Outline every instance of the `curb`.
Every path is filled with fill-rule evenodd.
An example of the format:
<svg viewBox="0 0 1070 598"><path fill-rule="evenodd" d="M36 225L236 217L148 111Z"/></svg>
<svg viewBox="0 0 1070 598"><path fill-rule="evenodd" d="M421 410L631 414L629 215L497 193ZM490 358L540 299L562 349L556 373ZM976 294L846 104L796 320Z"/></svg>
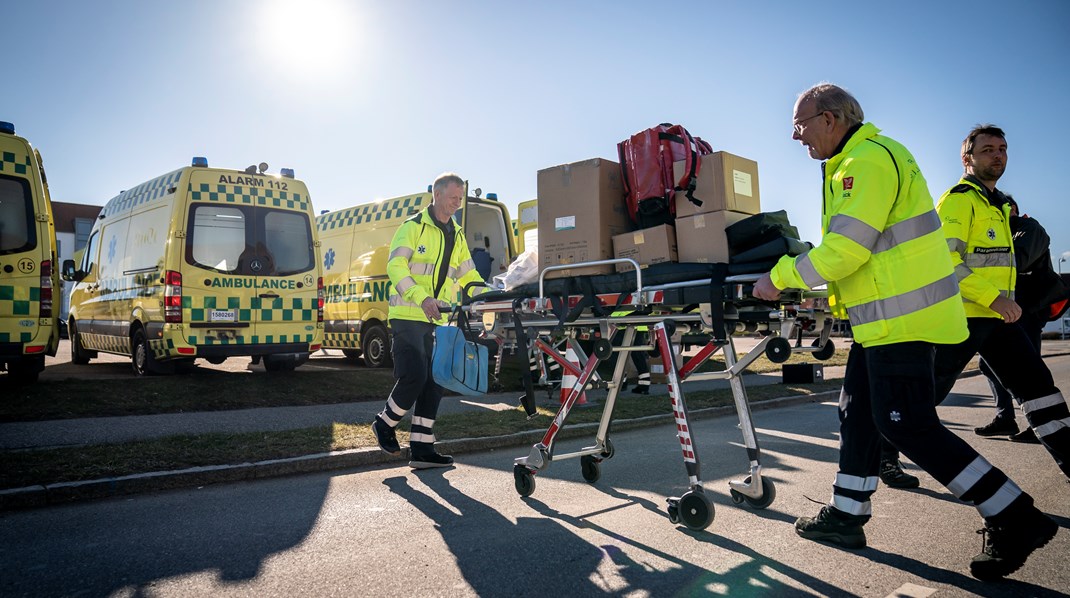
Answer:
<svg viewBox="0 0 1070 598"><path fill-rule="evenodd" d="M385 454L376 447L371 447L238 464L196 467L181 470L153 472L117 477L0 490L0 511L31 508L174 489L326 471L392 464L399 467L407 464L407 448L400 458ZM448 453L461 454L537 443L545 435L545 430L532 430L508 435L440 441L438 446ZM797 395L750 403L751 412L822 401L839 396L839 390L807 395ZM671 423L675 421L672 413L626 420L612 421L611 431L617 432ZM562 439L576 438L595 433L600 423L594 422L564 427L556 437ZM734 404L689 411L691 419L708 419L735 414Z"/></svg>

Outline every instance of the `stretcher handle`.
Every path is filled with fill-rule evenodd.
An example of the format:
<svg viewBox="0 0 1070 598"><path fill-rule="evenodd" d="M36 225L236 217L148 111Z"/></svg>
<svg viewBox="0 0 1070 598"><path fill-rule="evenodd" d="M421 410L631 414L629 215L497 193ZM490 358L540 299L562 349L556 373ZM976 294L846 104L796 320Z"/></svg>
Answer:
<svg viewBox="0 0 1070 598"><path fill-rule="evenodd" d="M542 310L546 307L545 299L544 284L545 277L548 272L593 266L616 264L630 264L633 268L637 278L636 288L637 296L642 298L642 274L639 265L635 260L628 258L618 258L614 259L601 260L586 262L580 262L547 267L540 272L539 283L539 297L537 301L537 309Z"/></svg>

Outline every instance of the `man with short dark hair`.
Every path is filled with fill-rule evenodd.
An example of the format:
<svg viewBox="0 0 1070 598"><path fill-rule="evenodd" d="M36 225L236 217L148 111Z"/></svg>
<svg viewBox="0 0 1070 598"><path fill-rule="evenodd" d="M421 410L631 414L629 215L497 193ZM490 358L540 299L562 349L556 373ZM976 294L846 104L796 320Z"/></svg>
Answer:
<svg viewBox="0 0 1070 598"><path fill-rule="evenodd" d="M963 440L943 426L936 412L933 364L937 348L967 339L966 319L947 245L925 181L910 151L865 121L860 105L844 88L822 83L799 95L793 114L794 138L800 141L813 159L823 160L822 243L799 257L784 256L772 271L755 282L754 293L759 299L775 300L785 288L813 288L827 283L831 310L836 317L850 319L855 341L849 354L839 408L841 446L831 502L814 517L801 517L795 522L796 533L805 538L831 542L851 549L866 546L864 526L873 513L870 498L878 484L881 434L961 500L975 505L990 531L984 549L970 564L972 574L982 580L997 580L1020 568L1032 552L1053 538L1059 526L1033 506L1033 499Z"/></svg>

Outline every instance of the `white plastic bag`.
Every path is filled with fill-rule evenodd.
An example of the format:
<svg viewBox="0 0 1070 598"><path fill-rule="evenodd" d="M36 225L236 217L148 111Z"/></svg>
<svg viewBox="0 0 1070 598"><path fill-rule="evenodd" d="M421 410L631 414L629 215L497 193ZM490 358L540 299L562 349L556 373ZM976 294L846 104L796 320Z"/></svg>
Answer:
<svg viewBox="0 0 1070 598"><path fill-rule="evenodd" d="M525 284L537 281L539 273L538 258L537 250L527 250L518 256L509 266L505 274L494 276L492 284L496 288L507 290L511 290Z"/></svg>

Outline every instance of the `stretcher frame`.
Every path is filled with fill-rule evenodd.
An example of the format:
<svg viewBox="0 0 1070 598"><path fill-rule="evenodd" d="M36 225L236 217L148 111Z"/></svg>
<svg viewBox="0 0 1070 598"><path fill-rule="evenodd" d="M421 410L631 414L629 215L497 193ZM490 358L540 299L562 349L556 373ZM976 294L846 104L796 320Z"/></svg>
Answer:
<svg viewBox="0 0 1070 598"><path fill-rule="evenodd" d="M528 455L514 459L514 486L520 496L529 496L535 491L535 475L547 469L552 462L579 457L583 478L592 484L600 479L600 464L616 452L609 435L616 400L623 385L626 361L632 351L660 351L689 487L680 497L667 497L669 520L695 530L706 529L714 520L714 506L705 493L700 474L700 461L681 383L690 380L728 380L749 462L749 472L745 478L728 482L732 502L761 510L771 505L776 495L774 482L762 475L761 454L741 374L762 353L778 364L787 360L793 352L807 352L824 361L836 350L829 337L832 327L827 308L802 306L805 299L824 299L824 292L788 291L775 304L758 301L748 294L758 275L726 276L723 306L699 303L696 310L680 311L688 306L665 304L669 291L712 284L709 278L643 287L642 271L632 259L616 259L549 267L540 272L538 297L500 301L475 299L466 309L483 318L485 335L498 339L507 330L497 316L510 313L526 332L517 336L531 339L524 348L530 356L539 351L576 378L539 443L533 445ZM626 262L633 265L636 282L634 292L597 294L597 303L614 310L634 309L648 314L596 315L590 306L568 323L552 313L545 289L546 274L559 270ZM584 390L592 383L604 385L608 390L593 445L565 454L554 454L555 441ZM675 332L709 334L710 340L682 364L676 364L671 340ZM732 334L753 331L768 333L746 354L737 358ZM547 338L551 332L564 335L566 344L575 350L580 366L572 364ZM578 330L598 330L592 356L587 356L574 340ZM699 367L719 352L724 354L725 371L697 372ZM599 364L617 354L611 380L600 380L596 372ZM636 326L650 327L650 344L635 345ZM530 418L536 413L530 380L525 380L527 395L524 405ZM803 330L819 334L811 346L802 346ZM582 298L570 295L568 305L575 308ZM619 330L624 334L616 347L610 342ZM724 322L724 334L718 334L715 325Z"/></svg>

